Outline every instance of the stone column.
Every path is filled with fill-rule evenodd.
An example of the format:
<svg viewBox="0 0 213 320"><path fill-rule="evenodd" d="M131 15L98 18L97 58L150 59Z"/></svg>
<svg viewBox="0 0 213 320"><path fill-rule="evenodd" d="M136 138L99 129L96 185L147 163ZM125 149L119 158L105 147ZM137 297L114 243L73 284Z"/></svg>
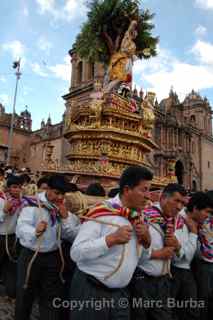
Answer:
<svg viewBox="0 0 213 320"><path fill-rule="evenodd" d="M75 87L77 83L77 57L75 53L73 53L71 57L72 68L71 79L71 88Z"/></svg>

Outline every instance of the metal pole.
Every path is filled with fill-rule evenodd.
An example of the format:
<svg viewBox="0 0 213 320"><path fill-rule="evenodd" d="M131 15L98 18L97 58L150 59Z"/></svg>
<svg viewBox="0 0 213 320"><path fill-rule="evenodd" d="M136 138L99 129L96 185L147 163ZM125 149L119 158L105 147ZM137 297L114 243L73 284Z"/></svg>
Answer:
<svg viewBox="0 0 213 320"><path fill-rule="evenodd" d="M10 165L11 157L12 148L13 142L13 131L15 115L15 110L17 94L18 86L18 82L20 78L21 74L20 69L20 63L21 59L20 58L17 66L17 70L15 74L16 76L16 82L14 98L13 104L13 108L11 120L9 136L8 150L7 159L7 165Z"/></svg>

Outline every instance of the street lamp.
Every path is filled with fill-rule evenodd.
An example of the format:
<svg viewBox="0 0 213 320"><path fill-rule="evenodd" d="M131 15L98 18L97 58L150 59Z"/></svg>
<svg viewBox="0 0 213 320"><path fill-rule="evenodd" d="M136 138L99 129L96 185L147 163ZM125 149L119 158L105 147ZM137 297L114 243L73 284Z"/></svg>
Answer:
<svg viewBox="0 0 213 320"><path fill-rule="evenodd" d="M16 78L16 83L14 96L13 107L12 115L11 120L10 126L9 139L8 148L7 161L7 165L10 165L11 158L11 154L13 141L13 131L15 115L15 110L17 94L18 84L19 81L21 76L20 67L21 60L19 57L19 60L14 62L13 64L13 68L16 69L16 74L15 72Z"/></svg>

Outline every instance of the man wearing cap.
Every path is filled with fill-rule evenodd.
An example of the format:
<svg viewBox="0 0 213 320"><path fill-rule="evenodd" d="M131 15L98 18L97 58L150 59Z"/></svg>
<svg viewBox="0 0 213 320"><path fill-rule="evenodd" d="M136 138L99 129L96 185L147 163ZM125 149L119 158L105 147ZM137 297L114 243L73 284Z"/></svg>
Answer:
<svg viewBox="0 0 213 320"><path fill-rule="evenodd" d="M22 209L18 220L16 233L19 238L22 250L18 260L17 283L17 293L15 315L15 320L29 320L34 299L37 294L39 298L40 319L51 320L56 320L60 319L60 310L54 307L54 299L62 297L63 292L62 273L63 258L60 244L62 237L72 240L78 232L79 222L78 218L66 210L64 202L64 194L72 190L73 185L67 182L63 175L54 175L48 179L48 187L47 191L38 195L37 202Z"/></svg>
<svg viewBox="0 0 213 320"><path fill-rule="evenodd" d="M15 233L18 213L21 203L20 192L21 194L21 181L19 177L15 176L11 176L7 179L6 186L7 192L0 192L0 267L7 296L11 298L15 298L15 283L16 281L15 276L16 264L14 263L15 243L16 245Z"/></svg>

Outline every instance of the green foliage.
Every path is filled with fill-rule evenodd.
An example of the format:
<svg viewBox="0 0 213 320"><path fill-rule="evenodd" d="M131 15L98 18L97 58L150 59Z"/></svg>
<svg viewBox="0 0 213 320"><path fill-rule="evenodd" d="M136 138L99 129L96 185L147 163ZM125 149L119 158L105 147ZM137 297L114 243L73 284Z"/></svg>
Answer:
<svg viewBox="0 0 213 320"><path fill-rule="evenodd" d="M81 58L85 58L89 60L108 64L111 54L119 49L122 39L129 26L131 20L138 20L138 35L135 41L137 48L137 55L140 59L149 57L142 51L148 47L150 50L150 56L156 55L156 45L158 41L158 38L152 36L152 31L154 26L151 21L154 15L147 10L145 11L140 8L141 0L91 0L87 2L88 12L88 18L82 27L80 34L77 37L74 47Z"/></svg>

